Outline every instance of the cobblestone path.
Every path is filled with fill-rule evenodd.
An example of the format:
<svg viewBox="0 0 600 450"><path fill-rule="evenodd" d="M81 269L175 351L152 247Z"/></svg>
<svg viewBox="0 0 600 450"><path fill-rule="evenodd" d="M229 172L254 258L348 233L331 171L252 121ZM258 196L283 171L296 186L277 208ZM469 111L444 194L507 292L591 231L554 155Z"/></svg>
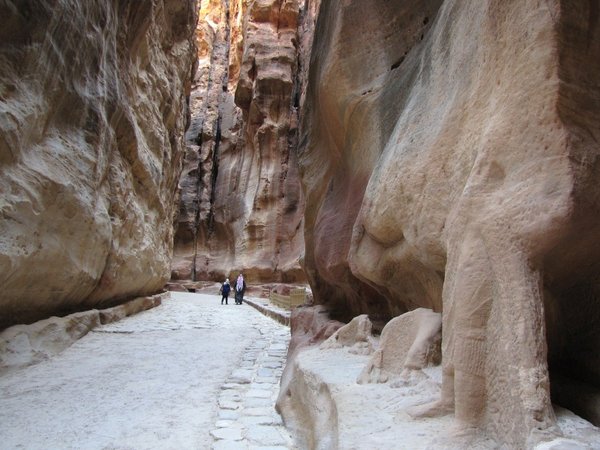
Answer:
<svg viewBox="0 0 600 450"><path fill-rule="evenodd" d="M0 376L0 448L15 449L236 449L269 450L293 448L290 437L273 407L289 339L289 329L262 315L248 305L220 305L220 296L174 293L173 298L156 308L96 329L58 355L41 363Z"/></svg>
<svg viewBox="0 0 600 450"><path fill-rule="evenodd" d="M263 318L254 324L260 332L260 337L246 346L240 367L232 371L231 375L221 387L221 393L218 400L219 408L218 419L211 434L217 440L213 446L214 450L233 449L262 449L277 450L293 448L289 434L283 426L281 419L274 409L274 403L279 391L279 381L285 359L289 337L289 330L270 319Z"/></svg>

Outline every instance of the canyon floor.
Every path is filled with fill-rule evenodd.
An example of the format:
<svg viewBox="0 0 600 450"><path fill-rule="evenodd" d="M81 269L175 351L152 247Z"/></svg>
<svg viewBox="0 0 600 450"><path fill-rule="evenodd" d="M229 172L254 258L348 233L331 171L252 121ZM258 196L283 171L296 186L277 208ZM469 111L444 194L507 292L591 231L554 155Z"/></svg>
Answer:
<svg viewBox="0 0 600 450"><path fill-rule="evenodd" d="M213 295L172 293L171 298L158 307L95 329L61 353L36 365L16 370L0 377L0 448L7 449L243 449L293 449L290 438L273 406L279 387L279 380L289 341L289 328L264 316L248 305L220 305L220 297Z"/></svg>
<svg viewBox="0 0 600 450"><path fill-rule="evenodd" d="M296 448L274 407L289 342L289 328L260 313L249 305L220 305L220 296L209 294L173 292L160 306L94 329L67 349L35 365L13 370L0 376L0 449L136 449L284 450ZM423 377L403 383L357 384L356 380L367 362L368 356L353 353L349 348L314 348L299 355L295 363L297 380L318 396L318 402L307 413L318 437L310 445L304 437L298 440L300 448L381 449L496 449L499 445L478 435L464 436L453 434L452 416L415 420L405 412L411 406L433 400L439 396L441 374L439 367L427 369ZM561 438L535 446L536 450L600 448L600 433L597 428L566 410L557 408ZM258 308L282 314L265 299L247 298Z"/></svg>

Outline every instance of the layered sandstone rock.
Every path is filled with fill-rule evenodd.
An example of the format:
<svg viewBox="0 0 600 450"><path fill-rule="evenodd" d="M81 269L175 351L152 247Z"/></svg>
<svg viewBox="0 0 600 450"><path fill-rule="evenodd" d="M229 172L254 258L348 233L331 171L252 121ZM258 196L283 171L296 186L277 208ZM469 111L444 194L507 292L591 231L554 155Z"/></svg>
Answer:
<svg viewBox="0 0 600 450"><path fill-rule="evenodd" d="M169 277L177 183L181 168L184 130L186 126L186 97L195 51L193 36L196 13L193 0L162 0L154 2L55 1L34 3L10 0L0 5L3 24L0 34L0 282L0 328L9 324L32 320L63 311L88 308L160 290Z"/></svg>
<svg viewBox="0 0 600 450"><path fill-rule="evenodd" d="M175 236L175 247L172 271L174 279L195 279L195 263L198 241L202 242L207 239L213 196L214 179L216 175L218 147L221 137L221 100L224 95L223 90L227 83L230 27L227 4L219 0L203 0L200 5L196 36L198 51L198 57L190 99L191 120L186 135L186 148L183 171L179 182L180 194L180 209Z"/></svg>
<svg viewBox="0 0 600 450"><path fill-rule="evenodd" d="M240 0L227 3L202 2L199 32L200 48L208 48L201 56L195 81L192 125L187 135L189 145L184 172L180 185L182 189L181 211L176 239L173 279L211 279L224 277L235 271L244 271L249 281L296 281L305 279L298 261L303 248L302 219L303 203L295 152L297 123L298 59L299 16L304 3L297 0Z"/></svg>
<svg viewBox="0 0 600 450"><path fill-rule="evenodd" d="M453 411L460 426L484 428L493 438L513 448L528 446L553 427L555 420L550 398L548 369L586 387L555 392L579 392L572 408L585 415L600 386L600 309L596 280L600 272L600 194L598 187L600 143L600 28L598 7L594 2L490 0L475 2L430 0L414 5L409 2L374 0L366 9L362 0L343 2L323 1L315 34L299 150L306 200L305 226L306 246L305 266L317 303L325 303L335 318L346 320L365 312L373 318L389 318L421 306L443 313L443 390L440 403L420 409L426 415Z"/></svg>

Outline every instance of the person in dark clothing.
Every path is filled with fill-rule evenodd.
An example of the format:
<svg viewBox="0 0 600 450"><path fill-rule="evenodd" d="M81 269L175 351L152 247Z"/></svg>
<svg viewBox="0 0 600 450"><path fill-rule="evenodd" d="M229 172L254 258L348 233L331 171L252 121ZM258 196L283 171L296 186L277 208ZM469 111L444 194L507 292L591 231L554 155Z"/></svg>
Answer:
<svg viewBox="0 0 600 450"><path fill-rule="evenodd" d="M231 288L229 281L228 277L222 285L220 290L222 295L221 304L222 306L224 301L227 306L228 302L228 296L230 292Z"/></svg>
<svg viewBox="0 0 600 450"><path fill-rule="evenodd" d="M243 300L243 296L246 288L246 284L242 273L240 273L237 279L235 286L235 303L241 305Z"/></svg>

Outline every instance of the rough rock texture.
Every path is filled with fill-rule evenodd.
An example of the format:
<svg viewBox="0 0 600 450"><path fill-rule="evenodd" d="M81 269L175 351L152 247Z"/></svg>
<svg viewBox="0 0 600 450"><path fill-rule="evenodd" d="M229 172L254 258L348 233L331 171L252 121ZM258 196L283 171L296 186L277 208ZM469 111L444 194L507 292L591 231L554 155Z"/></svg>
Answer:
<svg viewBox="0 0 600 450"><path fill-rule="evenodd" d="M195 279L195 260L197 253L197 241L204 242L208 237L208 223L210 219L214 185L218 163L218 147L221 140L221 102L227 83L230 27L227 4L219 0L203 0L200 5L199 16L196 32L198 51L197 69L194 75L190 102L191 120L186 135L186 147L184 167L179 184L181 193L179 218L175 236L175 246L172 273L174 279Z"/></svg>
<svg viewBox="0 0 600 450"><path fill-rule="evenodd" d="M22 367L35 364L59 353L87 334L91 330L101 324L98 310L93 309L87 311L75 313L64 317L52 317L27 325L16 325L3 330L0 334L0 374Z"/></svg>
<svg viewBox="0 0 600 450"><path fill-rule="evenodd" d="M563 408L555 407L558 431L563 437L549 436L538 444L516 447L502 446L485 435L468 433L456 428L451 415L414 419L407 412L411 405L429 401L439 396L442 373L441 366L427 367L421 371L412 371L412 376L395 382L358 384L355 381L369 360L368 356L351 353L347 347L327 349L312 347L304 350L288 363L293 381L289 387L289 400L283 413L286 425L294 430L298 448L307 449L332 450L340 449L351 450L393 449L404 450L495 450L501 449L562 450L594 450L600 447L600 429Z"/></svg>
<svg viewBox="0 0 600 450"><path fill-rule="evenodd" d="M312 30L307 21L299 22L304 2L297 0L239 0L227 2L203 1L198 28L200 54L192 98L192 124L187 134L188 144L184 173L180 183L182 194L179 223L175 242L174 279L220 279L242 270L250 282L269 281L299 281L306 280L298 262L303 249L302 217L304 204L296 159L297 113L300 86L298 81L299 37L310 35L302 29Z"/></svg>
<svg viewBox="0 0 600 450"><path fill-rule="evenodd" d="M371 318L389 318L421 306L443 313L443 391L440 403L422 408L422 415L454 412L458 424L468 430L483 429L499 442L516 449L532 444L555 425L551 404L549 370L586 387L571 404L574 410L584 415L596 397L582 394L600 389L600 305L596 280L600 274L600 201L598 188L600 141L600 16L597 2L490 0L470 2L430 0L417 3L375 0L366 8L361 0L343 2L323 1L317 21L301 132L299 158L306 197L305 230L306 247L305 266L317 303L324 303L336 319L346 320L367 312ZM556 397L560 404L571 400Z"/></svg>
<svg viewBox="0 0 600 450"><path fill-rule="evenodd" d="M356 317L349 323L340 328L330 337L320 345L320 349L325 349L349 347L351 353L363 354L367 355L373 353L373 345L371 341L372 331L372 324L366 314Z"/></svg>
<svg viewBox="0 0 600 450"><path fill-rule="evenodd" d="M186 99L195 51L193 36L196 14L193 0L163 0L140 2L91 0L86 2L9 0L1 3L0 61L0 327L77 309L84 309L158 291L169 278L177 184L183 153L183 137L186 124Z"/></svg>
<svg viewBox="0 0 600 450"><path fill-rule="evenodd" d="M384 328L377 349L371 357L367 365L357 380L360 384L372 382L381 383L397 377L411 377L410 371L424 369L422 368L441 364L441 331L442 319L441 314L422 308L420 308L392 319Z"/></svg>
<svg viewBox="0 0 600 450"><path fill-rule="evenodd" d="M140 297L120 305L110 308L104 309L99 311L100 319L101 324L108 324L122 319L129 316L161 305L162 301L170 299L170 294L167 292L146 297Z"/></svg>
<svg viewBox="0 0 600 450"><path fill-rule="evenodd" d="M276 404L277 410L281 412L288 410L293 406L293 401L291 397L291 392L293 380L293 362L297 354L303 349L317 346L332 336L339 329L345 325L340 321L330 320L329 313L322 305L311 307L299 307L292 310L290 321L291 340L288 347L287 362L281 378L281 389Z"/></svg>

